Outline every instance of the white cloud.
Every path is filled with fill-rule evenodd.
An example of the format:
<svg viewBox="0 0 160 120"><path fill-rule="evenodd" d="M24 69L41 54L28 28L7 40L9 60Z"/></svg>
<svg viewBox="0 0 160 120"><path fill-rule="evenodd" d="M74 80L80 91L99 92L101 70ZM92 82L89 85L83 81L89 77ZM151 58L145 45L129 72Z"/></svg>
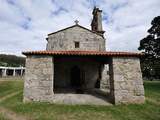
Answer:
<svg viewBox="0 0 160 120"><path fill-rule="evenodd" d="M121 2L116 0L111 1L105 0L106 4L108 3L109 5L105 9L105 5L102 5L104 11L110 11L107 17L110 21L109 23L105 23L104 26L105 30L107 30L106 32L108 47L108 49L112 50L129 51L137 51L137 47L138 49L140 39L142 39L147 33L147 29L149 29L151 21L154 17L160 15L160 8L159 10L160 1L158 0L143 0L139 1L135 0L130 0ZM117 5L116 9L114 11L113 8ZM119 3L119 8L118 6Z"/></svg>
<svg viewBox="0 0 160 120"><path fill-rule="evenodd" d="M103 10L103 27L106 32L105 34L107 42L107 50L126 51L136 51L138 47L140 39L144 38L147 30L150 26L150 23L152 19L160 14L160 10L159 8L160 4L160 0L139 0L141 1L133 0L98 0L100 1L91 0L44 0L0 0L0 35L0 52L12 53L20 55L22 51L29 50L44 50L46 45L46 41L45 39L48 33L53 32L66 27L73 25L75 18L79 20L81 25L85 27L90 28L90 24L92 16L92 9L95 4Z"/></svg>

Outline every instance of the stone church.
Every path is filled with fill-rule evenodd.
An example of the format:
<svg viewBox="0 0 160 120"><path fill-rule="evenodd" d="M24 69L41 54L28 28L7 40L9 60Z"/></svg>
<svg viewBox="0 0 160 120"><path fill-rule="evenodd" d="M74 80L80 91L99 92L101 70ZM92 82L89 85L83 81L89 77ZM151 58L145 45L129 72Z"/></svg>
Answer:
<svg viewBox="0 0 160 120"><path fill-rule="evenodd" d="M48 34L46 50L38 51L31 51L23 52L24 55L26 55L26 69L24 85L24 102L37 101L59 103L70 103L68 104L76 103L80 104L82 103L86 104L94 102L96 103L96 99L103 99L103 101L109 101L114 104L142 103L143 103L145 99L144 94L144 90L139 58L143 55L139 53L123 52L106 51L105 44L104 32L102 26L102 10L95 7L92 12L93 18L91 24L91 30L82 26L78 24L78 21L75 21L75 25L71 26L55 32ZM99 100L98 104L102 104ZM65 96L68 97L66 101ZM87 97L88 94L91 97Z"/></svg>

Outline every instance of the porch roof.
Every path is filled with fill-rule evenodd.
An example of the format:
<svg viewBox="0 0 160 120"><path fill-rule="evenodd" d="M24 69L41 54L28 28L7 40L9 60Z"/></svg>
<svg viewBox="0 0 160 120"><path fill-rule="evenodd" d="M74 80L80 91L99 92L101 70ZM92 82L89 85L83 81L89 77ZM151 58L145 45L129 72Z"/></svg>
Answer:
<svg viewBox="0 0 160 120"><path fill-rule="evenodd" d="M78 50L70 51L57 51L51 50L53 51L49 50L46 50L42 51L31 51L23 52L21 53L27 56L30 55L49 55L64 56L62 55L69 56L110 56L119 57L117 56L126 57L139 57L143 55L142 53L128 52L122 52L106 51L76 51Z"/></svg>

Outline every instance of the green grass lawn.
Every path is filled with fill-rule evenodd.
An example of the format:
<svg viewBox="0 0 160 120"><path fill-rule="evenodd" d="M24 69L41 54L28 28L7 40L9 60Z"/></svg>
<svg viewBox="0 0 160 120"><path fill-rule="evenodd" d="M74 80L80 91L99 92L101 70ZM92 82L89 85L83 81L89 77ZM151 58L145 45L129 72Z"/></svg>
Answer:
<svg viewBox="0 0 160 120"><path fill-rule="evenodd" d="M19 115L23 115L32 120L160 120L160 81L151 81L153 82L145 81L145 84L144 82L145 88L146 102L145 104L137 105L134 104L130 105L107 106L103 106L83 105L59 105L47 103L29 103L25 104L22 102L23 92L23 81L5 81L1 82L0 80L0 98L2 98L8 95L9 94L19 91L19 93L0 102L0 106L8 109L12 111L13 111ZM6 120L2 114L0 114L0 120Z"/></svg>
<svg viewBox="0 0 160 120"><path fill-rule="evenodd" d="M4 115L0 113L0 120L8 120L7 117L6 119Z"/></svg>

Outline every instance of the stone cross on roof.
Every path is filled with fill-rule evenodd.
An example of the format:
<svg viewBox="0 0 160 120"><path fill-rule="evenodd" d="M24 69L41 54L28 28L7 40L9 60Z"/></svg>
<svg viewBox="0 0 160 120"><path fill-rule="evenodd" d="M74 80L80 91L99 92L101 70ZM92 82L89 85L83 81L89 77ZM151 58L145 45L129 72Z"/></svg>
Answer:
<svg viewBox="0 0 160 120"><path fill-rule="evenodd" d="M74 21L76 25L80 22L77 20Z"/></svg>

